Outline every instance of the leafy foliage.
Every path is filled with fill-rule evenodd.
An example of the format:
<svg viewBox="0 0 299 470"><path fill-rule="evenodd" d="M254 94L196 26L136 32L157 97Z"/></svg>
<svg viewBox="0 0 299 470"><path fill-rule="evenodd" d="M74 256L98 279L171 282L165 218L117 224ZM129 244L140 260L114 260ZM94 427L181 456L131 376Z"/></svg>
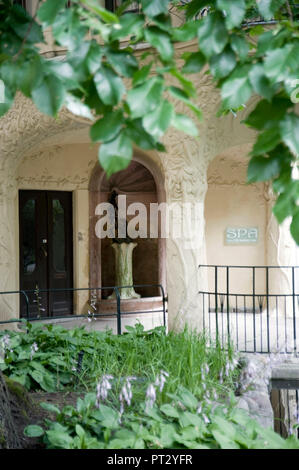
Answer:
<svg viewBox="0 0 299 470"><path fill-rule="evenodd" d="M57 325L45 325L25 323L28 332L0 331L0 345L7 340L8 345L5 349L5 359L0 364L0 368L7 376L23 385L29 390L42 390L50 392L66 389L94 389L100 375L111 374L116 377L135 375L141 378L141 390L153 379L160 369L168 371L172 378L167 384L166 391L171 392L175 390L178 382L193 391L201 388L201 365L206 363L210 366L209 379L206 384L208 391L215 387L221 369L225 367L227 360L232 357L232 349L227 354L219 348L207 349L207 337L186 331L176 334L172 332L166 335L163 326L145 332L141 323L134 327L127 327L128 332L120 336L108 332L87 331L84 327L67 330ZM218 389L222 391L234 388L235 374L230 372L224 379L224 384ZM79 351L84 352L81 371L77 373ZM188 372L193 364L199 365L192 375ZM34 350L31 345L37 345Z"/></svg>
<svg viewBox="0 0 299 470"><path fill-rule="evenodd" d="M170 449L174 448L187 449L299 449L299 441L293 435L285 440L272 430L263 428L244 411L236 408L234 400L230 401L230 406L226 406L220 403L208 404L201 401L201 409L198 409L199 402L195 395L180 385L176 394L170 394L171 403L146 407L144 403L139 404L138 412L133 413L129 408L120 418L119 411L110 405L101 404L96 407L96 396L93 392L86 394L83 400L79 398L75 407L68 405L61 410L52 404L42 403L41 406L52 413L53 419L46 419L44 427L34 425L28 426L25 430L26 435L34 437L40 436L47 448L74 449L108 449Z"/></svg>
<svg viewBox="0 0 299 470"><path fill-rule="evenodd" d="M115 13L104 10L96 0L73 0L69 9L64 0L47 0L40 5L36 18L32 18L22 8L7 1L0 0L0 78L5 82L5 102L0 104L0 116L11 107L17 91L32 99L39 110L54 117L64 104L74 113L97 122L92 126L90 135L94 142L104 142L99 151L99 160L109 176L129 164L134 143L144 149L165 149L160 141L170 125L192 135L197 136L197 128L187 117L177 114L169 100L169 94L182 101L199 119L202 115L196 104L196 90L186 74L198 73L206 66L220 90L222 100L221 113L238 112L255 93L262 99L244 122L258 133L248 170L248 181L272 181L277 200L274 212L280 223L287 217L293 217L291 233L299 244L298 219L298 181L294 168L298 167L299 144L298 140L299 118L296 108L299 71L298 11L286 0L212 0L193 0L183 5L179 1L157 0L141 0L139 13L125 13L122 7ZM55 44L67 50L64 61L47 60L39 54L39 44L45 41L45 30L51 26ZM177 41L187 41L198 38L197 50L182 56L183 66L174 58L174 46ZM186 12L186 23L178 28L171 25L169 7L172 3ZM252 27L250 18L271 21L271 27ZM147 42L152 48L151 52L136 53L136 46ZM167 78L170 74L178 83L174 86L169 86ZM201 17L203 7L209 13Z"/></svg>

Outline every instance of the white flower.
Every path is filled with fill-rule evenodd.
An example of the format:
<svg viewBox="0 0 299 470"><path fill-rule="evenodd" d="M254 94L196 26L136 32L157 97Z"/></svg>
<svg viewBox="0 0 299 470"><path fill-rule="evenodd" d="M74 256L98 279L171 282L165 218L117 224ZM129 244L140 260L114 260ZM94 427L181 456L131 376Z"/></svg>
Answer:
<svg viewBox="0 0 299 470"><path fill-rule="evenodd" d="M38 350L38 347L36 343L35 342L31 345L30 355L30 359L31 361L34 355Z"/></svg>
<svg viewBox="0 0 299 470"><path fill-rule="evenodd" d="M202 406L200 403L197 409L197 413L200 414L201 414L202 410Z"/></svg>
<svg viewBox="0 0 299 470"><path fill-rule="evenodd" d="M204 414L202 415L205 423L206 424L210 423L210 421L206 415Z"/></svg>
<svg viewBox="0 0 299 470"><path fill-rule="evenodd" d="M146 394L146 407L148 407L152 408L155 402L156 398L156 392L155 388L153 384L150 384L147 389Z"/></svg>
<svg viewBox="0 0 299 470"><path fill-rule="evenodd" d="M96 406L99 407L100 403L100 401L104 401L106 400L108 395L108 391L112 388L110 381L110 380L114 379L112 375L103 375L101 381L97 384L96 391L97 389L96 402Z"/></svg>

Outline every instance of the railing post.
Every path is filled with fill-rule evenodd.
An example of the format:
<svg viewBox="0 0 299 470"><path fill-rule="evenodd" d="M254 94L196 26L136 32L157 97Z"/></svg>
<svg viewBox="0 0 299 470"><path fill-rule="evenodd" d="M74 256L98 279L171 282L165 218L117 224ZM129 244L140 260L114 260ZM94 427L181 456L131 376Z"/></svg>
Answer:
<svg viewBox="0 0 299 470"><path fill-rule="evenodd" d="M227 284L226 288L227 292L227 326L228 340L230 343L230 332L229 315L229 266L227 266L226 269Z"/></svg>
<svg viewBox="0 0 299 470"><path fill-rule="evenodd" d="M295 356L297 354L296 339L296 315L295 296L295 267L292 267L292 295L293 313L293 330L294 348L294 352Z"/></svg>
<svg viewBox="0 0 299 470"><path fill-rule="evenodd" d="M25 298L26 304L26 312L27 322L29 319L29 299L25 291L21 290L23 291L21 291Z"/></svg>
<svg viewBox="0 0 299 470"><path fill-rule="evenodd" d="M216 339L217 345L219 340L218 336L219 332L218 331L218 273L217 266L215 266L215 311L216 329Z"/></svg>
<svg viewBox="0 0 299 470"><path fill-rule="evenodd" d="M163 286L160 286L162 291L163 301L163 324L165 328L166 326L166 300Z"/></svg>
<svg viewBox="0 0 299 470"><path fill-rule="evenodd" d="M116 296L117 304L117 334L120 335L121 335L121 315L120 300L120 296L119 292L118 287L115 287Z"/></svg>
<svg viewBox="0 0 299 470"><path fill-rule="evenodd" d="M266 297L267 315L267 344L268 352L270 352L270 346L269 327L269 268L267 265L266 270Z"/></svg>
<svg viewBox="0 0 299 470"><path fill-rule="evenodd" d="M256 352L256 324L255 319L256 321L255 312L255 267L253 267L253 326L254 344L254 352Z"/></svg>

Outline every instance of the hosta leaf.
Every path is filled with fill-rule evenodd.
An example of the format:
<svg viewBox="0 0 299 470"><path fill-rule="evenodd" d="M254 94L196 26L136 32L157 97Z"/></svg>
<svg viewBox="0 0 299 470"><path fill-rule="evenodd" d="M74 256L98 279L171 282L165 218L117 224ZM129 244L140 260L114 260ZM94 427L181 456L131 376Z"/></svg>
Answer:
<svg viewBox="0 0 299 470"><path fill-rule="evenodd" d="M44 403L40 403L40 406L44 409L52 413L59 414L60 414L60 409L56 406L54 404L50 403L42 402Z"/></svg>
<svg viewBox="0 0 299 470"><path fill-rule="evenodd" d="M160 409L165 415L170 417L179 418L179 414L177 410L171 405L169 404L165 404L161 406Z"/></svg>
<svg viewBox="0 0 299 470"><path fill-rule="evenodd" d="M28 425L24 430L24 434L29 437L39 437L43 435L44 433L44 429L37 425Z"/></svg>

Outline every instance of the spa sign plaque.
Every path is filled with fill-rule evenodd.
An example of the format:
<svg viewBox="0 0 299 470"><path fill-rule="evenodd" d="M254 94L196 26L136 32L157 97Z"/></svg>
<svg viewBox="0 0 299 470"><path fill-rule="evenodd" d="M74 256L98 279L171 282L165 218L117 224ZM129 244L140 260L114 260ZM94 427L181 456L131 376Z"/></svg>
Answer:
<svg viewBox="0 0 299 470"><path fill-rule="evenodd" d="M258 227L227 227L225 231L225 242L228 244L253 244L258 242Z"/></svg>

